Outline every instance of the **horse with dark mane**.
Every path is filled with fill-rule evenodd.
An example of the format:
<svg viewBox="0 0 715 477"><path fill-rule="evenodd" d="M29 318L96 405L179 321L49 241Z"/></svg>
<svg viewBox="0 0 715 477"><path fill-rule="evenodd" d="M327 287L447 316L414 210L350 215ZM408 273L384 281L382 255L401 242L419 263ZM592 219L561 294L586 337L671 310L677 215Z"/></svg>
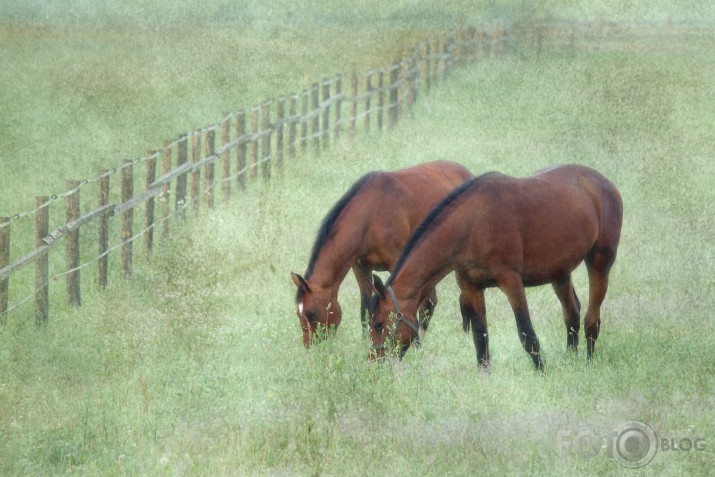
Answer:
<svg viewBox="0 0 715 477"><path fill-rule="evenodd" d="M372 271L391 270L410 236L435 204L473 175L461 165L450 161L436 161L393 172L371 172L359 179L338 201L325 217L319 229L305 274L292 273L292 279L297 287L296 304L303 334L304 345L309 348L315 331L321 326L326 329L337 328L342 318L341 308L337 300L339 287L350 269L354 272L361 294L361 318L364 329L367 324L366 309L371 290ZM425 292L422 311L426 318L437 304L434 289Z"/></svg>
<svg viewBox="0 0 715 477"><path fill-rule="evenodd" d="M623 209L621 196L615 186L595 170L577 164L551 167L526 178L514 178L498 173L489 173L466 182L435 207L410 239L386 283L376 280L369 308L371 318L370 331L373 346L372 357L384 356L386 338L390 337L402 356L416 336L419 318L415 314L418 306L441 279L454 269L460 291L460 306L466 332L471 325L478 365L489 367L488 339L484 290L489 287L497 287L506 295L514 313L521 344L531 357L537 369L543 368L539 342L532 325L524 287L551 284L561 303L566 327L568 348L576 352L578 343L580 304L573 286L571 272L584 260L589 280L589 301L584 320L588 357L592 358L601 323L600 308L607 292L609 272L615 260L620 237Z"/></svg>

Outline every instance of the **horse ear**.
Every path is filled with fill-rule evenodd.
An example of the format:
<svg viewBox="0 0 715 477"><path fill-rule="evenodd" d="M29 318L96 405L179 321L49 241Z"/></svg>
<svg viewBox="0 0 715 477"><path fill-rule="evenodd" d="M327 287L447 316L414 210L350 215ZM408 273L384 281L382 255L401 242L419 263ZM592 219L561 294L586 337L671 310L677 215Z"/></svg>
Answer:
<svg viewBox="0 0 715 477"><path fill-rule="evenodd" d="M291 276L294 283L298 288L308 292L311 290L310 289L307 283L303 277L297 273L291 272Z"/></svg>
<svg viewBox="0 0 715 477"><path fill-rule="evenodd" d="M385 287L381 279L378 275L374 274L373 275L373 285L372 287L374 291L382 297L386 296L385 295Z"/></svg>

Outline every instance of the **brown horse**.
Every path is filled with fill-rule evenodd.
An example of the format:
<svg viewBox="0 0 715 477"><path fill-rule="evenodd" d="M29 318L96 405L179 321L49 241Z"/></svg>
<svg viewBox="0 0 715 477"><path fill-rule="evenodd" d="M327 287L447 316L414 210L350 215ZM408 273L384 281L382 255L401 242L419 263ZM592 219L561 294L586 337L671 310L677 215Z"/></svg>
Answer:
<svg viewBox="0 0 715 477"><path fill-rule="evenodd" d="M572 283L571 272L584 260L589 279L589 305L584 319L588 358L592 357L600 325L600 307L606 295L609 271L615 261L622 223L622 199L615 186L594 169L576 165L565 165L547 169L526 178L512 178L499 173L489 173L466 182L435 207L410 239L385 285L376 279L369 308L371 319L372 357L384 356L386 338L389 334L402 355L415 337L418 321L415 312L428 291L454 269L461 292L460 307L466 330L471 326L478 364L488 368L489 356L484 288L496 286L505 293L513 310L522 347L530 354L537 369L543 368L538 339L532 327L524 287L551 283L561 303L566 327L568 348L576 351L578 343L580 305Z"/></svg>
<svg viewBox="0 0 715 477"><path fill-rule="evenodd" d="M366 309L371 290L372 271L391 270L412 233L436 204L473 175L461 165L450 161L436 161L393 172L371 172L359 179L330 210L320 226L304 277L292 272L292 280L298 288L296 297L297 313L302 327L304 346L309 347L315 332L321 325L324 329L337 328L341 320L341 309L337 299L339 286L352 267L361 293L361 320L365 329L367 324ZM430 315L436 303L434 289L425 293L423 313Z"/></svg>

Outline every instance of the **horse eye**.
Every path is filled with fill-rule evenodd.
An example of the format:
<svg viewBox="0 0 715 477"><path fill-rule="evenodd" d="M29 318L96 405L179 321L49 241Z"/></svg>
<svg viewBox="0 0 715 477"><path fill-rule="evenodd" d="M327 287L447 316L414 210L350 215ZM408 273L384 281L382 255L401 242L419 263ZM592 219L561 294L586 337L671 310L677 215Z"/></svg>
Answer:
<svg viewBox="0 0 715 477"><path fill-rule="evenodd" d="M379 332L382 331L383 327L383 323L381 322L375 322L373 326L375 330L375 331Z"/></svg>

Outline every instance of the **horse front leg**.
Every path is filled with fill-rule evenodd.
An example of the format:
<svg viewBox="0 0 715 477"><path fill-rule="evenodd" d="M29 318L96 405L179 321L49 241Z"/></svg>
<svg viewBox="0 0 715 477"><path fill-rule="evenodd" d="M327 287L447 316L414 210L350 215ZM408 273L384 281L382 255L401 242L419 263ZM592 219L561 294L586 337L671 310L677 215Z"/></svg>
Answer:
<svg viewBox="0 0 715 477"><path fill-rule="evenodd" d="M361 301L360 308L360 316L363 336L367 336L369 322L368 309L369 301L372 291L370 284L372 284L372 269L357 262L351 267L356 278L360 292L360 297Z"/></svg>
<svg viewBox="0 0 715 477"><path fill-rule="evenodd" d="M490 368L490 360L489 345L486 314L486 308L483 288L476 287L470 284L467 277L458 275L457 281L461 291L460 298L460 309L463 321L463 325L465 334L471 326L473 340L476 352L477 362L480 369L487 370Z"/></svg>

